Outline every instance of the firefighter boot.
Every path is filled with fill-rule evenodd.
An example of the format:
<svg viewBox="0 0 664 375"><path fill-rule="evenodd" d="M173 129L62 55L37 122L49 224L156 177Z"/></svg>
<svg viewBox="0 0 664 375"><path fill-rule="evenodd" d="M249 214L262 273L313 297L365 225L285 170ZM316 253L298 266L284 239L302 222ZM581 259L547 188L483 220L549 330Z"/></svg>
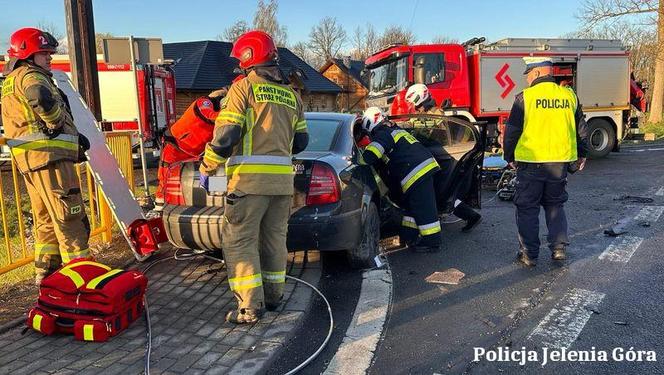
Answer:
<svg viewBox="0 0 664 375"><path fill-rule="evenodd" d="M229 311L226 316L226 321L231 323L238 324L251 324L255 323L259 321L263 314L263 309L240 308L238 309Z"/></svg>
<svg viewBox="0 0 664 375"><path fill-rule="evenodd" d="M561 261L566 259L566 256L565 247L560 247L552 249L552 259L557 261Z"/></svg>
<svg viewBox="0 0 664 375"><path fill-rule="evenodd" d="M517 261L521 264L528 267L535 267L537 264L536 259L529 257L525 250L524 251L523 249L518 252L517 257Z"/></svg>

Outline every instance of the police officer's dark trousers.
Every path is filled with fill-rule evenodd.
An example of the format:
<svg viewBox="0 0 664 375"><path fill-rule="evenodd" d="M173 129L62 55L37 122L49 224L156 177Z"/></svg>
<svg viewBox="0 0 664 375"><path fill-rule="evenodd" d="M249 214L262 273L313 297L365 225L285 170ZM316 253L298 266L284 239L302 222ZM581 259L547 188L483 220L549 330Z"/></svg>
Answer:
<svg viewBox="0 0 664 375"><path fill-rule="evenodd" d="M438 216L433 179L432 177L425 177L407 190L405 197L405 213L402 222L402 230L399 236L406 242L413 243L419 234L421 236L418 246L435 247L440 246L442 242L440 222Z"/></svg>
<svg viewBox="0 0 664 375"><path fill-rule="evenodd" d="M520 245L530 258L535 260L538 256L540 244L539 233L539 218L540 206L544 207L546 223L548 230L548 240L550 249L566 246L569 242L567 234L567 222L563 204L569 199L566 191L567 175L567 163L532 163L518 162L517 169L517 182L514 200Z"/></svg>

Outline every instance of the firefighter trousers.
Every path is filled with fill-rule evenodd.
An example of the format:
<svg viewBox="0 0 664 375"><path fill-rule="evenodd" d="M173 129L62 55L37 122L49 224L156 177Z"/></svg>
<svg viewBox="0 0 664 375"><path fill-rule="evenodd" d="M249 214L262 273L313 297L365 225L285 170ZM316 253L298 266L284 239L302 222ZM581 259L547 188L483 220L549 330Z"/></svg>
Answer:
<svg viewBox="0 0 664 375"><path fill-rule="evenodd" d="M419 235L420 239L417 245L431 247L439 247L442 243L441 228L437 210L437 206L435 197L434 182L432 177L425 177L423 180L418 182L407 191L405 197L405 213L402 219L402 225L400 235L401 239L406 243L414 243Z"/></svg>
<svg viewBox="0 0 664 375"><path fill-rule="evenodd" d="M287 258L286 238L292 199L291 195L248 195L236 190L226 196L222 232L223 255L227 266L229 284L238 302L238 308L262 309L267 304L278 304L283 297Z"/></svg>
<svg viewBox="0 0 664 375"><path fill-rule="evenodd" d="M90 226L85 211L82 199L80 184L73 161L58 161L44 168L24 174L25 183L30 199L32 211L34 217L35 259L35 266L37 275L45 276L53 272L60 267L62 263L66 263L73 259L81 257L89 257L88 243L90 231Z"/></svg>

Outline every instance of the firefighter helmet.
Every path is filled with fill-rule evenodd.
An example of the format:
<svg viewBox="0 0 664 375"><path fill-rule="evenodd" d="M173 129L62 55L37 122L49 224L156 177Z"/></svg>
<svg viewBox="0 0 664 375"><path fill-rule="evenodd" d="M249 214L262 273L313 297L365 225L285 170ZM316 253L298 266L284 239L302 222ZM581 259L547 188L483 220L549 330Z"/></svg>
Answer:
<svg viewBox="0 0 664 375"><path fill-rule="evenodd" d="M414 84L409 87L406 93L405 98L406 101L417 107L421 105L427 101L430 97L430 93L426 85L422 84Z"/></svg>
<svg viewBox="0 0 664 375"><path fill-rule="evenodd" d="M368 107L364 112L362 118L362 128L368 132L371 132L377 125L384 121L386 116L380 108L376 107Z"/></svg>
<svg viewBox="0 0 664 375"><path fill-rule="evenodd" d="M38 52L44 52L55 53L58 45L57 41L50 33L34 28L29 27L25 28L22 28L13 33L10 38L10 47L7 52L9 57L23 60L28 58Z"/></svg>
<svg viewBox="0 0 664 375"><path fill-rule="evenodd" d="M230 56L238 59L240 68L245 69L266 64L275 61L278 55L277 49L271 36L263 31L257 30L252 30L242 35L235 41Z"/></svg>

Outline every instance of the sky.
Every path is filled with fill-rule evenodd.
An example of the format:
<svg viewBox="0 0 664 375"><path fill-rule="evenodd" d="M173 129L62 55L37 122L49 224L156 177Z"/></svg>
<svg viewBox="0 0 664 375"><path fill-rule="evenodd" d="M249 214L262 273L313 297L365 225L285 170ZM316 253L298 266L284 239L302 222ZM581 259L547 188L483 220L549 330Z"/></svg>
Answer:
<svg viewBox="0 0 664 375"><path fill-rule="evenodd" d="M310 29L325 16L335 16L350 37L356 27L372 24L378 33L389 25L401 25L413 31L419 42L428 42L438 35L446 36L462 41L478 36L485 36L490 42L507 37L557 37L579 29L579 22L575 17L580 7L580 1L568 0L545 1L535 0L506 0L498 1L464 0L416 0L412 1L396 0L335 0L311 1L279 0L278 21L287 27L289 45L308 40ZM171 0L94 0L95 32L109 32L115 36L160 37L165 42L204 40L214 40L226 28L238 20L244 20L251 24L258 0L175 1ZM6 51L10 34L20 27L52 24L65 36L64 0L0 0L0 54ZM348 41L347 50L352 47Z"/></svg>

